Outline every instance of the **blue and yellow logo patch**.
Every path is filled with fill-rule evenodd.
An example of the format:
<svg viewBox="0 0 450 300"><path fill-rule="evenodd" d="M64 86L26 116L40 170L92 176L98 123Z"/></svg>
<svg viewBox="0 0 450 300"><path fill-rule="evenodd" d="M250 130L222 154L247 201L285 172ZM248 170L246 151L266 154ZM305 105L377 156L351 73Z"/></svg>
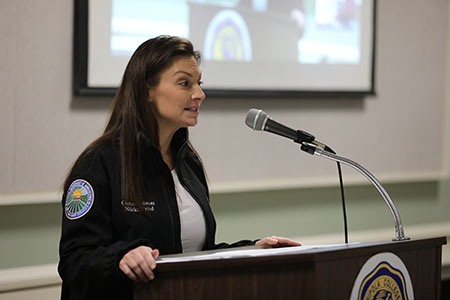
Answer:
<svg viewBox="0 0 450 300"><path fill-rule="evenodd" d="M89 211L93 204L94 200L94 192L92 186L86 181L82 179L76 179L70 186L67 193L65 205L65 214L68 219L73 220L80 218L85 215Z"/></svg>
<svg viewBox="0 0 450 300"><path fill-rule="evenodd" d="M358 298L362 300L382 299L386 299L409 300L406 288L405 279L402 273L398 270L394 268L387 262L381 262L363 281L360 288Z"/></svg>

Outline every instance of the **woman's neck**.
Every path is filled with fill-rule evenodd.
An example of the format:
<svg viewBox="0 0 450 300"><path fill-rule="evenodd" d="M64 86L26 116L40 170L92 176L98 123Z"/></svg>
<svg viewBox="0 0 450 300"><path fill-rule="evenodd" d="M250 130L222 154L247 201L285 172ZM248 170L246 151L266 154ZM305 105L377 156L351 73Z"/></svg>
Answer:
<svg viewBox="0 0 450 300"><path fill-rule="evenodd" d="M165 131L160 129L159 137L160 149L162 157L165 162L171 171L175 168L175 159L174 154L171 148L171 142L174 135L176 131L171 131L167 130Z"/></svg>

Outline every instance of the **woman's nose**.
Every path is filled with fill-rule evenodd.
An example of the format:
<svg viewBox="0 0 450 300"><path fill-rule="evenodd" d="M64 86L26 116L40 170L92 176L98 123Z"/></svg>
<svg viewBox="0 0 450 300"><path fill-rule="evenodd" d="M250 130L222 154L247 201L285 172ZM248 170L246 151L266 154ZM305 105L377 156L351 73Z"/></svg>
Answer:
<svg viewBox="0 0 450 300"><path fill-rule="evenodd" d="M192 99L194 100L198 100L203 101L206 97L205 92L204 94L203 90L200 85L197 85L193 94L192 95Z"/></svg>

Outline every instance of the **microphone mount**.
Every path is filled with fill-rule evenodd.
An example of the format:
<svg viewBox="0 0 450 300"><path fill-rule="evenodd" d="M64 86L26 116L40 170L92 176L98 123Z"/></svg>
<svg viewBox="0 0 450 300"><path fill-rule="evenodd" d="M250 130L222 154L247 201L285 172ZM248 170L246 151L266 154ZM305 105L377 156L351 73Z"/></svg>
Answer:
<svg viewBox="0 0 450 300"><path fill-rule="evenodd" d="M410 237L405 237L403 228L400 216L398 211L394 203L391 199L389 195L374 175L369 172L369 171L359 164L349 159L339 156L324 149L312 143L302 142L300 149L310 154L315 155L322 157L345 164L353 168L359 172L367 178L378 191L381 195L389 208L394 220L395 228L395 233L396 237L391 240L396 241L410 240Z"/></svg>
<svg viewBox="0 0 450 300"><path fill-rule="evenodd" d="M307 132L301 130L297 130L296 132L297 136L297 140L295 142L299 143L301 144L305 142L308 143L313 143L315 140L315 136L314 136Z"/></svg>

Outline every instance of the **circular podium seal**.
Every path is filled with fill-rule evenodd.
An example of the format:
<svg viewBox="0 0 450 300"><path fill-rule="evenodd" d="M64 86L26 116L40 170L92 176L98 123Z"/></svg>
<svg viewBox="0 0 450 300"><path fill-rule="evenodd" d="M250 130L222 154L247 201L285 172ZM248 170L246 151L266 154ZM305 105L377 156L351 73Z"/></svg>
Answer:
<svg viewBox="0 0 450 300"><path fill-rule="evenodd" d="M373 300L377 299L408 300L414 300L413 288L409 274L406 267L399 257L392 253L385 252L377 254L368 259L361 269L354 283L351 295L349 300Z"/></svg>

